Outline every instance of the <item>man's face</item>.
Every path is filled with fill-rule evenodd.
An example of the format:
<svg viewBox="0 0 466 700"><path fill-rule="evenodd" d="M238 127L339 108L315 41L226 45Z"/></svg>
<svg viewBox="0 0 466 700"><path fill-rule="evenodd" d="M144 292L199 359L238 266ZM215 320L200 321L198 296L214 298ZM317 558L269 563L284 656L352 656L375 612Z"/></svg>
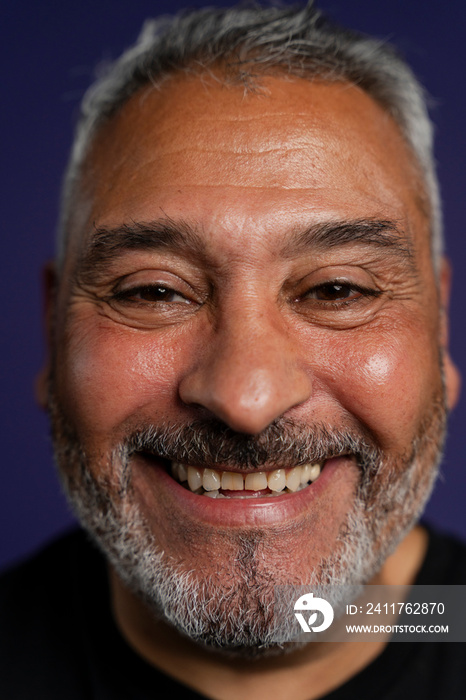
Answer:
<svg viewBox="0 0 466 700"><path fill-rule="evenodd" d="M441 372L443 343L438 292L430 258L428 215L417 170L396 125L372 100L356 87L267 78L264 94L250 94L214 81L175 77L159 91L146 89L134 97L100 134L85 168L83 199L58 290L52 390L53 418L61 471L78 501L90 490L98 492L89 508L116 512L118 524L136 518L125 537L144 531L145 547L156 547L167 568L202 582L206 602L213 599L209 584L229 594L241 588L243 604L274 584L325 582L346 568L363 578L374 574L389 551L411 525L429 490L442 438L445 411ZM172 471L173 460L191 467L189 485ZM306 479L302 464L314 464L311 484L296 490Z"/></svg>

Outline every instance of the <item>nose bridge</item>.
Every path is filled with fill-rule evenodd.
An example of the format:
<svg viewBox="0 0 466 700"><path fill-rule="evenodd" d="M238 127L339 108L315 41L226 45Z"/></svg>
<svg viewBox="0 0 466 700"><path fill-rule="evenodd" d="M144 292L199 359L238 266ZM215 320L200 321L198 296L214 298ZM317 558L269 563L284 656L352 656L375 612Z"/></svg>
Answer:
<svg viewBox="0 0 466 700"><path fill-rule="evenodd" d="M230 305L219 317L199 362L180 384L180 397L185 403L203 406L219 419L237 431L252 434L260 432L289 409L307 399L310 393L310 379L300 365L293 337L280 313L278 306L252 298L246 300L243 296L243 302Z"/></svg>

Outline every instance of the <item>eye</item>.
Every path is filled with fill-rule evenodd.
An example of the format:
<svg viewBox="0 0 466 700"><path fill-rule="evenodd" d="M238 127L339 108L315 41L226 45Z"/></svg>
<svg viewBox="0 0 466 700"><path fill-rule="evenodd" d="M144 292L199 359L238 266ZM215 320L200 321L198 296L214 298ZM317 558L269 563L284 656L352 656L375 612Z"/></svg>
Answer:
<svg viewBox="0 0 466 700"><path fill-rule="evenodd" d="M128 289L119 291L115 293L114 298L118 301L130 303L146 303L150 304L159 303L182 303L189 304L190 300L170 287L162 285L142 285Z"/></svg>
<svg viewBox="0 0 466 700"><path fill-rule="evenodd" d="M295 309L309 322L328 326L333 328L344 329L351 328L366 322L374 316L380 306L382 299L383 292L379 289L372 287L367 287L347 279L330 279L313 285L294 299L296 303Z"/></svg>
<svg viewBox="0 0 466 700"><path fill-rule="evenodd" d="M313 301L322 304L327 307L337 308L362 301L371 297L377 297L382 293L378 290L364 287L360 285L336 280L323 283L316 286L307 291L301 298L302 301Z"/></svg>
<svg viewBox="0 0 466 700"><path fill-rule="evenodd" d="M318 286L310 290L305 294L305 298L313 298L317 300L326 302L341 301L351 301L361 297L362 295L366 295L371 290L366 290L356 285L351 285L347 283L337 282L329 282Z"/></svg>

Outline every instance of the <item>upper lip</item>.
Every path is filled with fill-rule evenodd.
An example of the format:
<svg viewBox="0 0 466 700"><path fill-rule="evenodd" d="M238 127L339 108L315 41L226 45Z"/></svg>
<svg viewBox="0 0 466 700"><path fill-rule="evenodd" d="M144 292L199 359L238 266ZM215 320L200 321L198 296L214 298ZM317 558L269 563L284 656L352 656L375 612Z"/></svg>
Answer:
<svg viewBox="0 0 466 700"><path fill-rule="evenodd" d="M244 474L262 472L271 472L280 469L292 469L299 466L303 466L307 464L322 464L327 460L320 460L318 461L309 461L297 463L290 465L272 464L274 465L261 465L257 467L239 467L225 466L221 464L196 464L185 462L179 462L186 467L190 466L201 469L211 469L217 471L228 472L232 472ZM171 460L175 463L179 460Z"/></svg>
<svg viewBox="0 0 466 700"><path fill-rule="evenodd" d="M263 472L271 472L278 469L283 469L287 470L308 464L319 464L322 468L329 459L339 457L354 458L355 455L346 453L338 454L330 454L320 459L301 459L291 464L289 459L281 461L271 461L265 464L251 465L238 465L218 462L218 463L207 460L201 463L197 460L181 459L163 456L149 450L137 450L138 454L163 462L166 468L170 469L173 462L177 462L182 464L186 467L194 467L200 469L211 469L220 472L232 472L244 474Z"/></svg>
<svg viewBox="0 0 466 700"><path fill-rule="evenodd" d="M221 472L232 472L244 474L263 472L271 472L278 469L292 469L299 466L303 466L307 464L319 464L323 466L326 461L332 457L328 457L318 460L300 460L292 464L288 463L285 464L276 462L271 462L255 466L248 466L214 463L207 461L200 463L196 461L185 460L176 458L172 459L164 457L146 450L143 450L138 453L164 462L166 467L170 467L172 463L177 462L182 464L186 467L190 466L200 469L210 469ZM350 456L348 455L339 455L342 456Z"/></svg>

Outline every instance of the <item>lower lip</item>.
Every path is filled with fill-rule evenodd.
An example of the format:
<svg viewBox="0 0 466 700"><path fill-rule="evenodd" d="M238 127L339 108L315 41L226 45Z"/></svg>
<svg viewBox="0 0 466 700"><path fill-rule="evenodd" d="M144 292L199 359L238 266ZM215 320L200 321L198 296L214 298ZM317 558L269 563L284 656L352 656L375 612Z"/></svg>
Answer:
<svg viewBox="0 0 466 700"><path fill-rule="evenodd" d="M338 457L327 460L318 479L300 491L276 496L246 499L230 498L215 499L193 493L172 478L162 466L137 454L132 458L133 468L146 484L151 484L151 492L156 494L157 507L161 504L172 512L178 508L182 511L184 518L189 517L215 526L244 527L250 526L259 527L279 523L300 516L311 508L314 500L324 498L326 490L333 484L338 483L340 472L354 468L354 459L347 457ZM148 502L148 493L144 493L144 501Z"/></svg>

